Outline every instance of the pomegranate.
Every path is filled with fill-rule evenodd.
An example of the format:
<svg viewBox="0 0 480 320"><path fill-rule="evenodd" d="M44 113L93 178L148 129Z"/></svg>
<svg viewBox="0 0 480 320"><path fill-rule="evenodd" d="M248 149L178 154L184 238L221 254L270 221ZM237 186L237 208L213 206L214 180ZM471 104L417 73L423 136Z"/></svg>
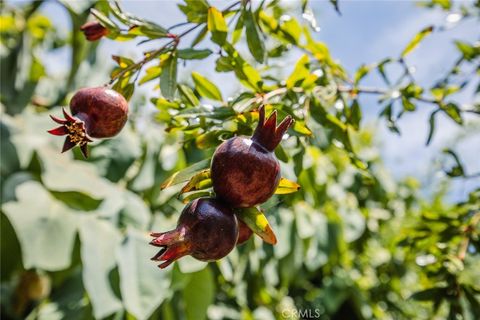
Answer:
<svg viewBox="0 0 480 320"><path fill-rule="evenodd" d="M265 121L265 110L262 106L259 110L259 122L252 137L236 136L222 143L214 153L211 165L211 177L214 190L218 198L224 201L234 208L247 208L256 206L266 201L274 194L280 179L280 165L273 152L287 130L294 122L291 116L287 116L277 127L276 122L277 114L274 110L269 118Z"/></svg>
<svg viewBox="0 0 480 320"><path fill-rule="evenodd" d="M244 243L250 239L253 233L251 229L242 221L239 218L238 220L239 234L237 242L237 245L240 245Z"/></svg>
<svg viewBox="0 0 480 320"><path fill-rule="evenodd" d="M90 41L96 41L108 34L108 29L104 27L97 21L90 21L81 26L80 29L84 34L87 40Z"/></svg>
<svg viewBox="0 0 480 320"><path fill-rule="evenodd" d="M154 261L165 261L158 266L163 269L176 260L186 255L190 255L199 260L204 261L211 261L220 259L226 256L236 245L239 233L237 218L231 209L215 199L209 198L200 198L194 200L187 205L182 212L178 221L177 226L174 230L162 233L150 233L154 238L149 244L163 248L151 259Z"/></svg>
<svg viewBox="0 0 480 320"><path fill-rule="evenodd" d="M115 91L104 87L82 88L75 94L70 102L71 115L63 108L64 120L51 115L51 119L62 126L48 131L51 134L59 136L67 135L65 142L63 146L62 153L72 148L78 144L83 154L87 159L88 155L87 144L93 141L92 138L109 138L118 134L124 126L127 120L128 115L128 104L124 97Z"/></svg>

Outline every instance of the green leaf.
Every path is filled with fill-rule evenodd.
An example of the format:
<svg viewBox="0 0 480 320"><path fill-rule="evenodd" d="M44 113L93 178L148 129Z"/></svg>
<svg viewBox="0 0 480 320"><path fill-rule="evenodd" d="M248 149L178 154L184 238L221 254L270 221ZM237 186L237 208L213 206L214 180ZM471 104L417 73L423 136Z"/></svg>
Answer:
<svg viewBox="0 0 480 320"><path fill-rule="evenodd" d="M190 279L189 281L183 290L183 300L185 305L186 320L202 320L207 318L207 308L214 302L215 290L215 286L214 277L211 270L207 267L200 271L189 274Z"/></svg>
<svg viewBox="0 0 480 320"><path fill-rule="evenodd" d="M358 85L359 81L365 77L371 70L374 67L371 65L366 65L364 64L360 66L360 67L356 72L354 76L354 84L357 85Z"/></svg>
<svg viewBox="0 0 480 320"><path fill-rule="evenodd" d="M275 194L288 194L296 192L300 189L301 186L298 184L294 182L282 177L280 180L276 190L275 189Z"/></svg>
<svg viewBox="0 0 480 320"><path fill-rule="evenodd" d="M446 104L440 104L440 108L453 120L460 125L463 124L463 119L462 119L459 107L456 104L452 103L448 103Z"/></svg>
<svg viewBox="0 0 480 320"><path fill-rule="evenodd" d="M355 130L359 130L360 126L360 122L362 118L362 113L358 100L354 100L351 105L350 107L349 118L349 122Z"/></svg>
<svg viewBox="0 0 480 320"><path fill-rule="evenodd" d="M154 66L150 67L145 70L146 74L139 80L138 84L140 85L155 79L159 77L162 71L162 68L159 66Z"/></svg>
<svg viewBox="0 0 480 320"><path fill-rule="evenodd" d="M471 45L465 42L457 40L456 42L455 40L455 44L458 50L462 53L464 58L468 61L470 61L474 59L479 56L480 56L480 45L476 44L477 45Z"/></svg>
<svg viewBox="0 0 480 320"><path fill-rule="evenodd" d="M22 256L23 264L26 269L35 268L50 271L58 271L69 267L71 262L71 255L75 238L77 225L75 216L72 210L61 203L52 198L39 182L32 181L28 181L16 187L16 194L17 202L9 202L3 205L2 209L5 213L13 227L20 243L22 250Z"/></svg>
<svg viewBox="0 0 480 320"><path fill-rule="evenodd" d="M104 318L117 311L122 309L122 305L119 299L115 295L110 285L109 278L109 274L116 265L115 259L112 259L112 254L120 243L122 238L118 230L110 223L104 220L100 220L93 216L89 215L84 215L80 221L79 232L81 243L81 256L83 268L83 282L91 301L95 318Z"/></svg>
<svg viewBox="0 0 480 320"><path fill-rule="evenodd" d="M210 166L210 159L205 159L182 170L176 172L162 183L161 190L177 184L185 182L190 180L194 175Z"/></svg>
<svg viewBox="0 0 480 320"><path fill-rule="evenodd" d="M193 60L195 59L200 60L206 58L212 54L212 51L209 49L203 49L199 50L191 48L187 48L189 49L184 49L178 50L178 58L188 60Z"/></svg>
<svg viewBox="0 0 480 320"><path fill-rule="evenodd" d="M210 171L210 169L204 169L193 176L183 188L181 189L180 194L188 192L206 189L212 186L211 176Z"/></svg>
<svg viewBox="0 0 480 320"><path fill-rule="evenodd" d="M450 170L446 171L446 174L451 177L455 177L464 176L465 172L462 164L459 158L453 150L449 149L445 149L444 151L443 149L443 153L448 154L453 158L455 162L455 166L453 166Z"/></svg>
<svg viewBox="0 0 480 320"><path fill-rule="evenodd" d="M245 10L242 10L240 14L236 24L234 30L232 34L232 38L231 42L233 45L237 43L240 40L242 33L245 21Z"/></svg>
<svg viewBox="0 0 480 320"><path fill-rule="evenodd" d="M286 82L286 85L289 89L299 85L310 73L309 70L309 59L308 55L304 54L297 62L293 71L288 78Z"/></svg>
<svg viewBox="0 0 480 320"><path fill-rule="evenodd" d="M227 36L228 28L222 12L218 10L214 7L210 7L208 10L208 20L207 25L208 29L212 34L212 41L220 45L224 44Z"/></svg>
<svg viewBox="0 0 480 320"><path fill-rule="evenodd" d="M442 287L435 287L431 288L416 292L410 296L410 299L413 299L419 301L434 301L434 300L442 298L445 294L445 292L446 288Z"/></svg>
<svg viewBox="0 0 480 320"><path fill-rule="evenodd" d="M235 213L239 219L243 221L251 230L266 242L270 244L276 244L277 242L276 236L271 228L269 223L262 211L255 207L251 208L235 209Z"/></svg>
<svg viewBox="0 0 480 320"><path fill-rule="evenodd" d="M162 302L170 297L172 293L169 289L171 284L171 269L159 270L150 259L157 253L158 249L152 246L148 246L149 239L146 233L137 231L131 228L128 228L126 237L121 246L117 251L118 268L120 277L120 290L125 309L139 320L144 320L149 318Z"/></svg>
<svg viewBox="0 0 480 320"><path fill-rule="evenodd" d="M262 63L264 62L265 52L264 39L261 39L259 30L252 11L249 10L245 12L245 19L246 35L248 47L251 53L257 62Z"/></svg>
<svg viewBox="0 0 480 320"><path fill-rule="evenodd" d="M193 91L190 87L182 84L181 84L177 86L180 94L186 103L189 104L194 107L199 105L200 103L197 97Z"/></svg>
<svg viewBox="0 0 480 320"><path fill-rule="evenodd" d="M185 0L186 5L179 4L178 6L182 12L186 15L189 22L198 23L202 23L207 21L207 16L208 10L210 6L207 1L203 0Z"/></svg>
<svg viewBox="0 0 480 320"><path fill-rule="evenodd" d="M427 147L429 145L433 137L433 136L435 129L435 117L436 113L440 110L436 110L431 113L429 119L429 131L426 143Z"/></svg>
<svg viewBox="0 0 480 320"><path fill-rule="evenodd" d="M404 96L401 97L401 98L404 111L415 111L416 107L415 106L409 99Z"/></svg>
<svg viewBox="0 0 480 320"><path fill-rule="evenodd" d="M119 29L117 25L110 19L98 10L92 8L91 10L90 8L90 13L95 16L102 25L107 28L113 30L117 30Z"/></svg>
<svg viewBox="0 0 480 320"><path fill-rule="evenodd" d="M162 71L160 78L160 89L164 97L169 100L173 100L174 98L177 86L177 56L176 52L171 52L168 58L164 62L163 60L161 65Z"/></svg>
<svg viewBox="0 0 480 320"><path fill-rule="evenodd" d="M210 99L219 101L223 101L223 99L220 91L215 84L214 84L209 80L198 73L196 72L192 72L192 77L195 84L195 88L198 92L202 96Z"/></svg>
<svg viewBox="0 0 480 320"><path fill-rule="evenodd" d="M418 46L421 41L433 31L434 27L432 26L428 26L415 35L414 37L408 44L402 52L401 55L402 58L406 56L407 55Z"/></svg>

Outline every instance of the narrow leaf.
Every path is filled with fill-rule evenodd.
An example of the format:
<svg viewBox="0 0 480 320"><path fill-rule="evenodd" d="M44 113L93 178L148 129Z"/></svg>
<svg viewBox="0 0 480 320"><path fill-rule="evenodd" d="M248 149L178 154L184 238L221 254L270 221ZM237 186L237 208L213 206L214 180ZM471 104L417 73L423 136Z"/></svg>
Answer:
<svg viewBox="0 0 480 320"><path fill-rule="evenodd" d="M178 58L188 60L195 60L193 59L199 60L203 59L211 55L212 51L209 49L203 49L199 50L191 48L186 48L188 49L184 49L178 50Z"/></svg>
<svg viewBox="0 0 480 320"><path fill-rule="evenodd" d="M280 180L279 184L275 192L275 194L287 194L297 192L300 188L301 186L298 184L294 182L282 177Z"/></svg>
<svg viewBox="0 0 480 320"><path fill-rule="evenodd" d="M171 100L174 98L177 85L177 56L176 52L172 52L166 60L162 64L162 72L160 78L160 87L162 94L166 99Z"/></svg>
<svg viewBox="0 0 480 320"><path fill-rule="evenodd" d="M208 14L207 25L208 29L212 34L212 41L222 46L225 42L228 30L227 24L221 11L220 11L214 7L210 7L208 10Z"/></svg>
<svg viewBox="0 0 480 320"><path fill-rule="evenodd" d="M264 214L257 208L253 207L254 208L237 209L236 212L237 217L241 220L255 233L266 242L270 244L276 244L277 240L275 235L273 231L270 226L268 221Z"/></svg>
<svg viewBox="0 0 480 320"><path fill-rule="evenodd" d="M180 193L184 193L194 191L196 191L209 188L212 184L211 178L210 169L206 169L199 172L193 176L185 186L181 189Z"/></svg>
<svg viewBox="0 0 480 320"><path fill-rule="evenodd" d="M210 163L210 159L205 159L175 173L163 182L160 189L164 189L173 185L185 182L192 178L195 174L209 167Z"/></svg>
<svg viewBox="0 0 480 320"><path fill-rule="evenodd" d="M253 14L251 10L245 12L245 20L246 34L248 47L252 55L258 63L264 63L265 53L265 48L263 39L261 39L259 30L257 25Z"/></svg>
<svg viewBox="0 0 480 320"><path fill-rule="evenodd" d="M404 57L417 47L422 40L433 31L433 26L428 26L415 35L414 37L405 48L402 53L400 57Z"/></svg>
<svg viewBox="0 0 480 320"><path fill-rule="evenodd" d="M209 80L198 73L196 72L192 72L192 77L195 84L195 87L199 94L207 98L219 101L223 101L223 99L220 91L215 84L214 84Z"/></svg>

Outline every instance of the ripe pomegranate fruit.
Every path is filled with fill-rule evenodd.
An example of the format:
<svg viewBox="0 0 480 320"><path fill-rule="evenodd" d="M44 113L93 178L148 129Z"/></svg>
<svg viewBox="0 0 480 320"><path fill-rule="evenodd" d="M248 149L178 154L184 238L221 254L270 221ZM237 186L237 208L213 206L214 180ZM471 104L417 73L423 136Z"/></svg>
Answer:
<svg viewBox="0 0 480 320"><path fill-rule="evenodd" d="M78 144L83 154L87 159L88 155L87 144L92 141L92 138L109 138L118 134L124 126L127 120L128 114L128 104L124 97L115 91L104 87L82 88L73 96L70 102L71 115L63 108L64 120L51 115L51 119L62 126L48 131L51 134L59 136L67 135L65 142L63 146L62 153L72 148Z"/></svg>
<svg viewBox="0 0 480 320"><path fill-rule="evenodd" d="M80 29L84 34L87 40L90 41L96 41L108 34L108 29L104 27L97 21L90 21L81 26Z"/></svg>
<svg viewBox="0 0 480 320"><path fill-rule="evenodd" d="M274 110L269 118L265 121L265 110L262 106L259 110L259 122L252 137L236 136L222 143L214 153L211 165L211 177L214 191L218 197L234 208L247 208L256 206L266 201L274 194L280 179L280 165L273 152L287 130L294 122L291 116L287 116L277 127L276 122L277 114Z"/></svg>
<svg viewBox="0 0 480 320"><path fill-rule="evenodd" d="M149 244L163 248L151 259L154 261L165 261L158 266L164 268L183 256L190 255L199 260L206 261L211 261L220 259L226 256L236 245L239 233L237 218L231 209L215 199L209 198L200 198L194 200L187 205L182 212L178 221L177 226L174 230L162 233L150 233L154 238Z"/></svg>

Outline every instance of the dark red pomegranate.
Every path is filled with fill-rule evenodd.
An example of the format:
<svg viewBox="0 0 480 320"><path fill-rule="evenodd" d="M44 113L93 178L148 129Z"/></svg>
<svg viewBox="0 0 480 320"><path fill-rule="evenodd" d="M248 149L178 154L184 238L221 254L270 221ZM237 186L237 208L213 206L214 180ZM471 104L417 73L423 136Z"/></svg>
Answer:
<svg viewBox="0 0 480 320"><path fill-rule="evenodd" d="M280 165L273 152L287 130L295 121L288 115L277 127L276 122L277 114L275 110L265 122L265 111L263 107L259 109L259 123L252 137L239 136L231 138L220 145L214 153L211 165L211 177L214 191L218 197L234 208L247 208L256 206L266 201L274 194L280 179Z"/></svg>
<svg viewBox="0 0 480 320"><path fill-rule="evenodd" d="M109 138L118 134L124 126L128 117L128 104L124 97L114 90L102 87L80 89L73 97L70 102L70 107L72 115L68 114L63 108L64 119L51 116L52 120L62 125L47 132L60 136L67 135L62 152L69 150L75 146L79 145L84 156L88 157L87 143L92 142L92 138Z"/></svg>
<svg viewBox="0 0 480 320"><path fill-rule="evenodd" d="M186 255L190 255L199 260L206 261L211 261L220 259L226 256L236 245L239 233L237 218L231 209L215 199L209 198L202 198L191 201L183 210L178 221L177 226L174 230L162 233L151 233L151 237L156 237L149 244L163 248L151 259L154 261L165 261L158 266L163 269L176 260Z"/></svg>
<svg viewBox="0 0 480 320"><path fill-rule="evenodd" d="M240 245L244 243L250 239L253 233L251 229L242 221L239 219L238 218L239 236L237 241L237 245Z"/></svg>
<svg viewBox="0 0 480 320"><path fill-rule="evenodd" d="M80 29L84 34L87 40L90 41L96 41L108 34L108 29L104 27L97 21L90 21L81 26Z"/></svg>

